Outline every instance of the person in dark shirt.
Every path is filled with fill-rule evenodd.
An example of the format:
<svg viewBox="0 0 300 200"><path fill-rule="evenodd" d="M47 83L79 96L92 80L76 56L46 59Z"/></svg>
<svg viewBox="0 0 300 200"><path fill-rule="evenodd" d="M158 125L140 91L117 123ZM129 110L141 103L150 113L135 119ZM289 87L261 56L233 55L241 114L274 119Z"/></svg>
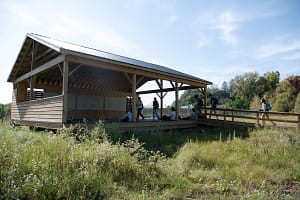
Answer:
<svg viewBox="0 0 300 200"><path fill-rule="evenodd" d="M216 108L218 104L218 99L217 98L212 96L211 94L210 97L211 106L209 118L211 118L212 112L214 112L214 115L215 113L217 120L218 118L218 117L216 113Z"/></svg>
<svg viewBox="0 0 300 200"><path fill-rule="evenodd" d="M153 102L153 103L152 107L153 105L153 119L154 121L156 116L158 120L159 119L158 108L159 108L159 104L155 96Z"/></svg>

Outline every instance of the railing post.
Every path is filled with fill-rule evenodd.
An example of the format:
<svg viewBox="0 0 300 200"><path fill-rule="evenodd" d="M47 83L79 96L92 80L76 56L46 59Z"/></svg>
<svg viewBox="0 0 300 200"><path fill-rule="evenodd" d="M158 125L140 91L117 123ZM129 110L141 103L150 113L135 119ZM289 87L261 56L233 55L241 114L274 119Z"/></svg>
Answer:
<svg viewBox="0 0 300 200"><path fill-rule="evenodd" d="M224 121L226 121L226 113L225 109L223 109L223 113Z"/></svg>
<svg viewBox="0 0 300 200"><path fill-rule="evenodd" d="M300 130L300 114L298 114L298 124L297 122L298 126L298 130Z"/></svg>
<svg viewBox="0 0 300 200"><path fill-rule="evenodd" d="M232 121L233 123L234 119L234 114L232 113L234 113L232 109L231 108Z"/></svg>
<svg viewBox="0 0 300 200"><path fill-rule="evenodd" d="M259 112L256 112L256 117L257 123L257 127L259 127Z"/></svg>

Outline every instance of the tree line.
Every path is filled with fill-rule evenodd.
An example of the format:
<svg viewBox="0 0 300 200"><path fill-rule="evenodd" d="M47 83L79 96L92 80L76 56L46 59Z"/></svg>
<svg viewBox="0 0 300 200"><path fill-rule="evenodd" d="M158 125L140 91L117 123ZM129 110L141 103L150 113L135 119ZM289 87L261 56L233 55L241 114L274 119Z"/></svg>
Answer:
<svg viewBox="0 0 300 200"><path fill-rule="evenodd" d="M257 72L250 72L235 76L233 79L228 82L224 81L220 88L215 85L208 87L207 92L217 98L219 102L219 107L237 109L256 110L260 108L260 99L264 98L272 104L272 111L287 112L300 112L300 97L299 93L300 89L300 76L292 75L280 81L280 73L276 71L274 72L268 72L260 76ZM179 100L179 105L186 105L193 104L195 100L194 96L199 94L201 98L204 98L203 94L197 89L185 91ZM209 104L209 98L208 100L208 106Z"/></svg>

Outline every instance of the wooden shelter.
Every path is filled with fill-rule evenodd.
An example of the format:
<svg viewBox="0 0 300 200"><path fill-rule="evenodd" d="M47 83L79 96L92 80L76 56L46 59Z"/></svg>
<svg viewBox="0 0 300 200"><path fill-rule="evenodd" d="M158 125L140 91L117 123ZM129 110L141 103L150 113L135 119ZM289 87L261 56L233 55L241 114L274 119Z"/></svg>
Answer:
<svg viewBox="0 0 300 200"><path fill-rule="evenodd" d="M76 119L118 119L124 115L126 110L126 101L128 98L132 99L132 106L134 117L136 114L136 108L135 103L139 94L156 93L160 98L160 105L163 105L163 98L166 92L175 91L175 99L178 103L178 91L182 90L199 88L205 96L207 87L211 82L196 77L165 67L105 52L90 48L61 41L35 34L29 33L26 37L9 76L7 81L13 83L13 91L11 115L11 119L17 123L25 125L48 128L60 128ZM139 88L150 81L155 81L159 89L136 92ZM171 87L164 87L165 80L169 82ZM177 111L180 106L176 103Z"/></svg>

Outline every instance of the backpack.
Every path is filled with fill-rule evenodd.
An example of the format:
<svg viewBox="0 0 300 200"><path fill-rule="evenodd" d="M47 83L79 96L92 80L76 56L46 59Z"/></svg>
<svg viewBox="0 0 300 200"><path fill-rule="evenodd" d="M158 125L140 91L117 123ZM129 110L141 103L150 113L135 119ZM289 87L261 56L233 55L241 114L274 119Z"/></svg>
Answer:
<svg viewBox="0 0 300 200"><path fill-rule="evenodd" d="M217 106L218 104L218 99L214 97L212 99L212 106Z"/></svg>
<svg viewBox="0 0 300 200"><path fill-rule="evenodd" d="M272 109L272 107L269 102L266 102L266 111L268 111Z"/></svg>

